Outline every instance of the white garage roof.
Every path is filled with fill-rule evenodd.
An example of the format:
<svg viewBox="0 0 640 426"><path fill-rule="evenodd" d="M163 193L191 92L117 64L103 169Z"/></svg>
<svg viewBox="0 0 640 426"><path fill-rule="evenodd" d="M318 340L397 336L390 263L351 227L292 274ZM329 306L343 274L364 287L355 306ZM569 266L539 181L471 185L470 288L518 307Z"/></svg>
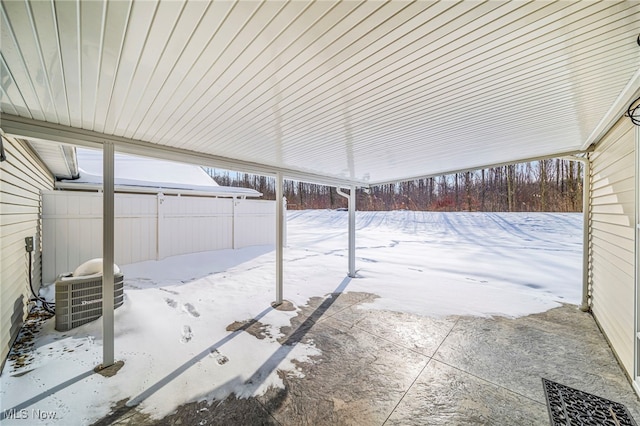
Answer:
<svg viewBox="0 0 640 426"><path fill-rule="evenodd" d="M138 185L150 186L159 184L166 185L177 185L173 187L188 186L195 186L209 188L219 186L215 180L200 167L191 165L147 158L116 154L115 159L114 180L119 180L124 184L128 183ZM74 180L76 182L97 183L103 182L103 160L101 151L78 149L77 154L78 165L81 171L79 178Z"/></svg>
<svg viewBox="0 0 640 426"><path fill-rule="evenodd" d="M173 194L227 197L260 197L262 193L249 188L221 186L199 166L168 161L126 155L116 154L114 160L114 184L117 191L126 192L143 192ZM77 161L80 175L75 179L56 182L56 188L61 189L84 190L101 190L104 179L103 174L103 160L101 151L77 149Z"/></svg>
<svg viewBox="0 0 640 426"><path fill-rule="evenodd" d="M9 134L90 145L113 139L122 151L267 173L283 170L289 177L326 182L372 184L582 150L597 140L639 91L640 48L636 42L640 25L640 1L576 2L495 2L332 2L231 1L211 2L44 2L3 1L1 31L2 129Z"/></svg>

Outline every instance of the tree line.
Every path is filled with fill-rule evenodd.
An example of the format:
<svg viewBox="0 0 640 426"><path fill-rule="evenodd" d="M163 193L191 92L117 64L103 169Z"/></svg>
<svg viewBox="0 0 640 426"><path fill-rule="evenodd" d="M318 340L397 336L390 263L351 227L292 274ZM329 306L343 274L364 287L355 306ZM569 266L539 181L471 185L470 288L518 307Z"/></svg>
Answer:
<svg viewBox="0 0 640 426"><path fill-rule="evenodd" d="M579 212L582 208L582 187L583 167L581 162L562 159L549 159L516 164L382 185L372 186L368 192L357 190L357 210L380 210L466 211L511 212L527 211L542 212ZM333 187L285 179L283 188L289 209L333 209L347 207L346 199L338 194ZM205 168L219 185L252 188L262 193L264 199L275 199L275 179L264 176Z"/></svg>

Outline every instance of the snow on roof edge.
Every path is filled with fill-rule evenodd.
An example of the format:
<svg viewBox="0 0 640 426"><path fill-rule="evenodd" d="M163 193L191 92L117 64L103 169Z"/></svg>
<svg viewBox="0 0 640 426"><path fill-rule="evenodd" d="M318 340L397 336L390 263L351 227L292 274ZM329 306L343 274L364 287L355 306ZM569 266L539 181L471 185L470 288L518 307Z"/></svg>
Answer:
<svg viewBox="0 0 640 426"><path fill-rule="evenodd" d="M117 191L124 192L143 192L148 193L169 192L173 192L185 194L190 193L194 195L232 196L261 197L263 194L255 190L248 188L220 186L211 178L212 185L195 185L182 182L155 182L144 180L127 178L115 177L114 182ZM103 179L101 175L90 173L81 168L79 168L80 176L76 179L63 179L56 183L56 189L86 190L93 191L101 189Z"/></svg>
<svg viewBox="0 0 640 426"><path fill-rule="evenodd" d="M149 193L153 194L162 193L169 195L188 195L218 197L261 197L263 194L255 190L247 188L221 186L211 187L201 187L193 186L190 188L179 188L167 186L133 185L123 184L114 185L115 192ZM55 188L61 190L94 191L102 191L102 183L95 183L77 182L66 180L55 182Z"/></svg>

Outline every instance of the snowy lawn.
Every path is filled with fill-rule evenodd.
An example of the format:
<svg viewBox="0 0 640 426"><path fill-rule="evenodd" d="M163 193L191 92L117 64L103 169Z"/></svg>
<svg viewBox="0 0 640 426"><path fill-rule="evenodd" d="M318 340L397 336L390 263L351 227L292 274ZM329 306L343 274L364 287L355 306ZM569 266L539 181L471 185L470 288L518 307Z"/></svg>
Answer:
<svg viewBox="0 0 640 426"><path fill-rule="evenodd" d="M101 320L64 332L55 332L53 319L48 320L34 339L34 359L19 369L9 360L0 378L1 408L35 420L39 410L56 415L43 423L86 424L107 415L116 402L126 400L154 418L161 418L186 401L222 399L233 392L240 397L261 394L270 386L282 386L280 374L301 375L295 362L313 362L319 351L311 343L282 347L277 339L296 312L277 311L269 307L275 296L275 255L272 247L254 247L201 253L121 266L125 276L126 303L116 311L116 359L126 362L117 375L108 379L91 371L102 359ZM501 213L357 212L357 279L345 279L347 267L347 213L334 211L292 211L288 213L287 248L285 252L285 298L297 306L305 305L310 297L342 291L368 292L380 296L362 308L394 310L428 316L466 315L515 317L548 310L562 303L579 304L581 294L582 214ZM226 331L232 323L256 319L263 328L259 338L241 331ZM3 419L8 424L25 424L23 420ZM43 292L53 295L51 287Z"/></svg>

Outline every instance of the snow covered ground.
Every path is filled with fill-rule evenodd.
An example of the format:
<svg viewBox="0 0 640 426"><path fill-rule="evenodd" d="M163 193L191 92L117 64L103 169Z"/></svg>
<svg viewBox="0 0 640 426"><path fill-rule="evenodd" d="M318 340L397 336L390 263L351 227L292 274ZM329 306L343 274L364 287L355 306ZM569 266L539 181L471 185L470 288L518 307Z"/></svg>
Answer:
<svg viewBox="0 0 640 426"><path fill-rule="evenodd" d="M48 413L48 418L37 424L86 424L105 416L118 401L126 400L157 419L173 411L179 405L189 401L221 399L233 392L240 397L261 394L270 386L283 386L279 374L302 375L295 362L312 362L319 351L311 344L300 343L285 350L276 340L296 311L274 311L269 304L274 300L275 258L272 246L192 254L122 266L126 282L126 303L116 311L116 359L126 362L117 375L108 379L91 371L102 359L101 320L64 332L55 332L53 319L48 320L34 339L34 359L19 369L9 360L0 378L0 406L6 424L26 424L18 415L36 421L39 413ZM286 249L284 298L301 307L312 297L345 290L372 293L380 296L361 308L394 310L429 316L466 315L515 317L548 310L562 303L579 304L581 292L582 214L505 213L357 212L357 279L345 279L347 267L347 213L335 211L289 211ZM226 331L229 324L255 319L264 325L260 339L241 331ZM16 419L6 417L13 412Z"/></svg>

